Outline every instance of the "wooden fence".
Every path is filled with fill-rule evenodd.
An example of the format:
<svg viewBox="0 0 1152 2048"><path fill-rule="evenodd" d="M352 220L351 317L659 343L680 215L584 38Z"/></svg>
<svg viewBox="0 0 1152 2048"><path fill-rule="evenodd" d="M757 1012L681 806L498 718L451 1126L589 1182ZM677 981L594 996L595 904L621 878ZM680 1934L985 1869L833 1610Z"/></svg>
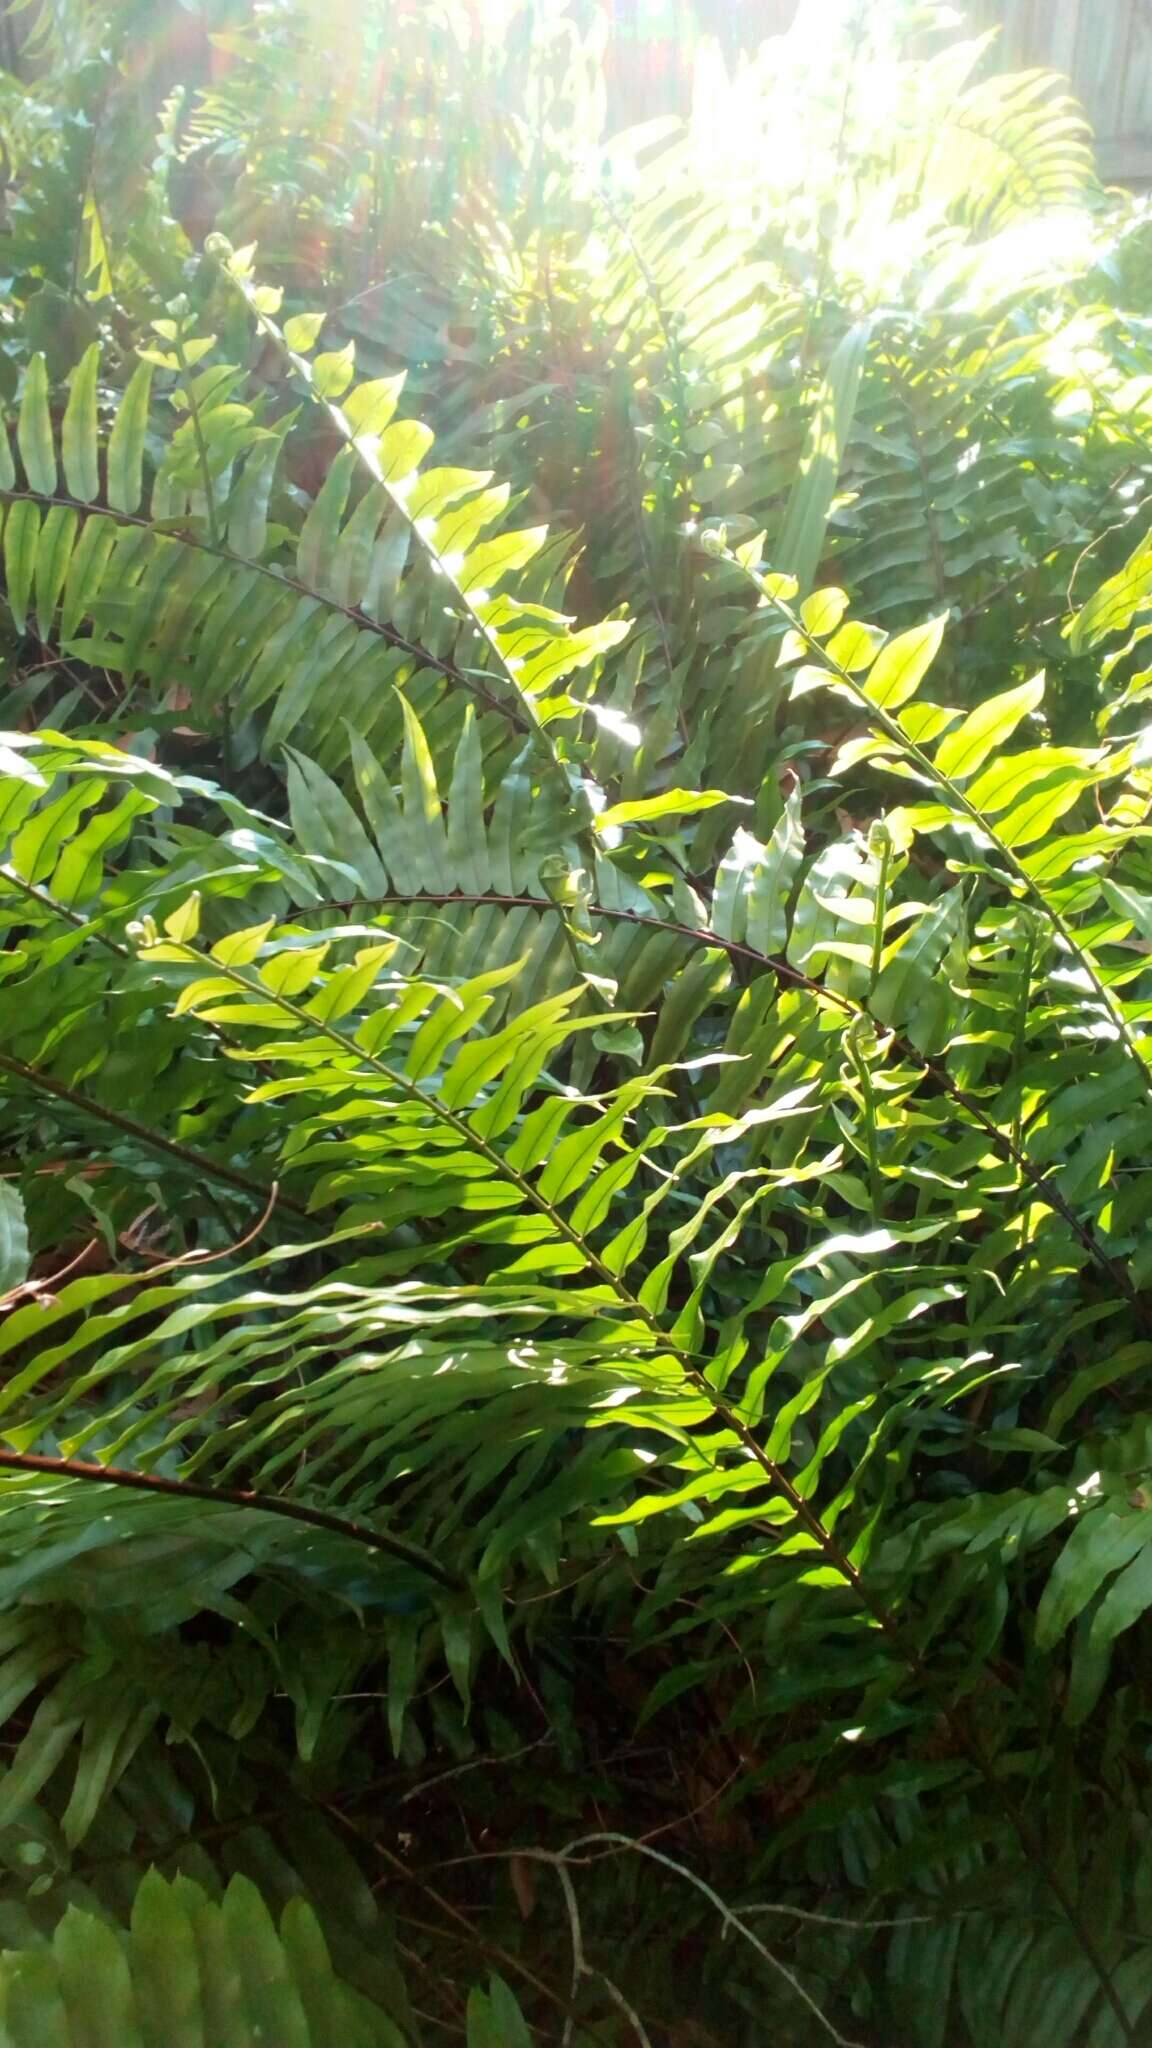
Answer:
<svg viewBox="0 0 1152 2048"><path fill-rule="evenodd" d="M1152 0L957 0L973 29L1000 28L997 62L1005 68L1051 68L1068 74L1096 132L1102 174L1106 181L1152 186ZM800 0L602 0L610 15L614 114L621 121L640 119L684 106L688 96L693 44L700 34L716 35L731 52L789 28Z"/></svg>
<svg viewBox="0 0 1152 2048"><path fill-rule="evenodd" d="M1048 66L1067 73L1095 128L1102 175L1109 182L1152 185L1152 0L974 0L969 0L968 13L982 26L1000 25L1002 58L1008 66Z"/></svg>

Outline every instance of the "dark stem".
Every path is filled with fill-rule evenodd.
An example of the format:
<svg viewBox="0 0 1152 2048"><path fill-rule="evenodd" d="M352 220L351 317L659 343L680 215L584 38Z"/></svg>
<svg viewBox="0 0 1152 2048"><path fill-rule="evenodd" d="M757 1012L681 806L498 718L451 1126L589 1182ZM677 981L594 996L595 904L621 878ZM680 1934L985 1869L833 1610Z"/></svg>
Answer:
<svg viewBox="0 0 1152 2048"><path fill-rule="evenodd" d="M269 1185L160 1134L112 1109L65 1083L5 1053L0 1052L0 1070L102 1122L107 1124L153 1149L175 1158L198 1174L238 1189L268 1205L273 1191ZM304 1221L310 1221L307 1210L287 1196L281 1196L279 1205Z"/></svg>
<svg viewBox="0 0 1152 2048"><path fill-rule="evenodd" d="M107 518L120 525L137 528L266 577L348 619L361 629L380 638L415 661L472 693L526 736L534 731L529 721L514 704L504 701L486 688L479 674L464 671L456 664L407 638L391 625L374 619L359 607L348 605L313 589L277 566L248 559L220 544L204 540L176 526L160 525L141 515L123 513L104 506L95 506L59 493L47 494L24 490L0 489L0 502L28 502L40 505L69 507L85 517Z"/></svg>
<svg viewBox="0 0 1152 2048"><path fill-rule="evenodd" d="M4 1449L0 1449L0 1469L38 1473L268 1513L340 1535L369 1548L396 1557L451 1591L459 1591L461 1582L419 1548L385 1532L297 1502L244 1489L226 1489L115 1466Z"/></svg>

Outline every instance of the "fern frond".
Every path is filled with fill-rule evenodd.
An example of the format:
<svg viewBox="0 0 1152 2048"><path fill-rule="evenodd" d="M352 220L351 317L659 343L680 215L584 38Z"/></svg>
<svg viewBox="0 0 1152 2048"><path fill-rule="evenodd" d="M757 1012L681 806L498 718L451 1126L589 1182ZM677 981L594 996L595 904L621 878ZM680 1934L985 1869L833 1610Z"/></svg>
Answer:
<svg viewBox="0 0 1152 2048"><path fill-rule="evenodd" d="M106 508L95 503L100 448L95 407L98 354L94 344L75 373L58 453L43 356L33 357L17 421L22 484L6 439L0 453L0 496L8 505L4 550L8 603L19 632L34 618L39 635L72 657L119 675L127 688L146 677L158 711L181 702L193 720L260 718L265 750L304 728L323 758L341 763L349 726L366 733L399 732L399 714L389 692L403 682L428 717L454 685L449 731L469 693L522 729L539 733L551 718L581 715L557 688L565 676L601 657L627 630L620 620L578 630L560 613L501 592L500 586L539 554L546 536L540 528L485 537L509 501L484 472L419 469L432 437L416 422L389 423L400 390L396 379L347 389L351 363L327 377L344 404L320 400L349 439L298 530L292 564L270 558L268 509L291 420L270 429L234 397L240 372L216 366L190 374L211 346L169 320L125 392L106 446ZM178 378L172 396L186 414L147 492L142 469L153 370ZM370 487L347 509L356 463L371 467Z"/></svg>
<svg viewBox="0 0 1152 2048"><path fill-rule="evenodd" d="M89 2036L94 2011L107 2035L135 2048L157 2048L178 2039L191 2048L226 2038L240 2048L265 2038L294 2039L304 2048L333 2048L339 2042L358 2048L403 2048L405 2036L383 2011L371 2007L335 1976L321 1930L308 1906L298 1901L285 1908L278 1930L254 1885L236 1876L217 1903L187 1877L170 1885L154 1872L143 1878L133 1902L130 1933L120 1934L103 1917L74 1908L65 1915L48 1946L0 1954L0 1996L6 2030L14 2048L27 2048L50 2037L71 2045Z"/></svg>

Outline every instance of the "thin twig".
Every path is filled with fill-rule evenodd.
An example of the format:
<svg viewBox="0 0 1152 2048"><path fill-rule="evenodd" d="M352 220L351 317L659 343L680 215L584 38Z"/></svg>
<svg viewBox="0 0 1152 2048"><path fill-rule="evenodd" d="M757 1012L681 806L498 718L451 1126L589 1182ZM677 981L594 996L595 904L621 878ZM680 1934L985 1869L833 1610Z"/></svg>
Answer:
<svg viewBox="0 0 1152 2048"><path fill-rule="evenodd" d="M601 1982L609 1996L623 2014L631 2026L642 2048L652 2048L651 2040L638 2015L615 1983L603 1970L596 1968L591 1974Z"/></svg>
<svg viewBox="0 0 1152 2048"><path fill-rule="evenodd" d="M754 1934L737 1914L703 1878L643 1841L607 1830L574 1839L557 1852L533 1846L491 1851L475 1857L450 1859L452 1864L474 1861L523 1858L549 1865L559 1872L597 1860L579 1856L580 1849L602 1844L614 1851L625 1850L635 1852L673 1871L709 1899L727 1927L733 1927L774 1970L782 1975L840 2048L865 2048L862 2044L842 2035L796 1977ZM573 1938L574 1954L579 1954L583 1973L588 1967L578 1944L579 1924L577 1917ZM570 1879L565 1889L566 1905L571 1895Z"/></svg>
<svg viewBox="0 0 1152 2048"><path fill-rule="evenodd" d="M447 1899L413 1871L379 1839L371 1843L372 1848L404 1880L414 1885L448 1918L453 1921L467 1942L492 1957L527 1983L554 2008L566 2014L567 2004L551 1987L510 1951L485 1941L471 1920ZM327 1809L363 1843L362 1833L336 1809ZM446 1936L447 1930L425 1927L426 1931Z"/></svg>
<svg viewBox="0 0 1152 2048"><path fill-rule="evenodd" d="M24 1301L53 1295L55 1289L75 1271L101 1242L98 1237L89 1240L67 1264L52 1274L27 1279L18 1283L0 1297L0 1312L10 1311Z"/></svg>
<svg viewBox="0 0 1152 2048"><path fill-rule="evenodd" d="M212 1251L195 1248L186 1253L163 1260L149 1268L147 1277L151 1280L163 1274L192 1266L199 1268L230 1258L242 1251L263 1234L276 1206L279 1195L279 1181L273 1181L263 1212L257 1221L241 1237L225 1247Z"/></svg>
<svg viewBox="0 0 1152 2048"><path fill-rule="evenodd" d="M686 1813L677 1814L674 1818L658 1825L636 1838L641 1843L647 1843L666 1833L685 1827L719 1800L738 1776L745 1762L741 1757L726 1778ZM692 1606L697 1603L684 1603Z"/></svg>
<svg viewBox="0 0 1152 2048"><path fill-rule="evenodd" d="M511 1764L552 1741L551 1735L546 1735L505 1755L491 1754L470 1759L432 1777L421 1781L400 1796L395 1802L399 1807L424 1796L445 1783L482 1767Z"/></svg>
<svg viewBox="0 0 1152 2048"><path fill-rule="evenodd" d="M575 2020L575 2007L582 1980L589 1972L585 1957L577 1898L567 1867L557 1862L554 1867L562 1892L569 1923L572 1954L571 2008L566 2018L560 2048L570 2048Z"/></svg>
<svg viewBox="0 0 1152 2048"><path fill-rule="evenodd" d="M772 1902L747 1905L739 1908L739 1915L766 1914L792 1918L805 1923L861 1930L885 1929L913 1925L941 1925L958 1918L976 1917L978 1908L957 1909L937 1915L919 1914L877 1918L859 1919L848 1916L835 1916L799 1908L789 1904Z"/></svg>
<svg viewBox="0 0 1152 2048"><path fill-rule="evenodd" d="M640 1854L674 1872L705 1896L721 1916L726 1928L731 1927L744 1938L770 1967L781 1975L824 2028L839 2048L864 2048L862 2044L842 2035L792 1971L759 1940L714 1888L687 1867L645 1844L621 1834L606 1832L576 1839L560 1853L566 1857L569 1852L600 1841Z"/></svg>

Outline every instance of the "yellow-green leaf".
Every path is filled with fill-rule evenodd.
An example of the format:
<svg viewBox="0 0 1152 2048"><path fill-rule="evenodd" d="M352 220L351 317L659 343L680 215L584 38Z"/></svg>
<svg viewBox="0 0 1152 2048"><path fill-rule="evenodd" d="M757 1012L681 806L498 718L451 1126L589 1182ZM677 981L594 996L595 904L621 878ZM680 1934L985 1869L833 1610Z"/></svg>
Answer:
<svg viewBox="0 0 1152 2048"><path fill-rule="evenodd" d="M100 351L95 341L88 348L72 373L69 397L62 424L62 449L65 478L69 494L84 502L93 502L99 491L96 391Z"/></svg>
<svg viewBox="0 0 1152 2048"><path fill-rule="evenodd" d="M327 317L326 312L297 314L285 322L283 332L288 348L297 354L307 354L316 343Z"/></svg>
<svg viewBox="0 0 1152 2048"><path fill-rule="evenodd" d="M193 892L179 908L164 920L164 929L172 939L181 942L188 942L195 938L199 930L201 898L199 892Z"/></svg>
<svg viewBox="0 0 1152 2048"><path fill-rule="evenodd" d="M26 627L28 602L31 590L40 530L40 515L37 505L22 499L10 507L4 533L4 557L8 604L16 630L22 633Z"/></svg>
<svg viewBox="0 0 1152 2048"><path fill-rule="evenodd" d="M604 830L632 823L638 823L673 815L689 815L726 803L747 803L747 799L716 790L691 791L672 789L655 796L628 801L608 807L596 817L597 829Z"/></svg>
<svg viewBox="0 0 1152 2048"><path fill-rule="evenodd" d="M256 958L273 927L275 921L270 919L262 923L233 933L215 943L211 949L211 957L223 967L240 968L247 966Z"/></svg>
<svg viewBox="0 0 1152 2048"><path fill-rule="evenodd" d="M913 697L939 650L947 616L943 614L890 640L880 651L863 686L868 699L880 708L894 710Z"/></svg>
<svg viewBox="0 0 1152 2048"><path fill-rule="evenodd" d="M395 423L387 428L382 438L379 454L380 472L384 480L395 489L415 473L420 462L433 444L434 436L431 430L420 421L404 420Z"/></svg>
<svg viewBox="0 0 1152 2048"><path fill-rule="evenodd" d="M405 380L402 373L396 376L364 382L349 392L343 401L343 410L346 421L356 436L379 436L384 432L392 418Z"/></svg>
<svg viewBox="0 0 1152 2048"><path fill-rule="evenodd" d="M57 487L57 466L48 398L48 378L45 355L38 350L29 361L18 421L17 440L29 488L45 495L52 495Z"/></svg>
<svg viewBox="0 0 1152 2048"><path fill-rule="evenodd" d="M312 371L313 387L319 397L331 401L339 400L348 388L354 375L355 345L351 340L344 348L320 355L315 360Z"/></svg>
<svg viewBox="0 0 1152 2048"><path fill-rule="evenodd" d="M69 506L53 505L48 509L37 549L35 569L37 628L42 641L49 641L57 605L70 561L78 520L78 513Z"/></svg>
<svg viewBox="0 0 1152 2048"><path fill-rule="evenodd" d="M887 637L882 629L855 621L848 621L838 629L827 644L826 652L830 660L849 673L859 673L869 669L883 646Z"/></svg>
<svg viewBox="0 0 1152 2048"><path fill-rule="evenodd" d="M1030 680L990 699L973 710L956 729L944 738L935 755L935 767L951 780L962 781L973 775L1012 734L1024 718L1039 706L1044 696L1045 679L1042 673Z"/></svg>
<svg viewBox="0 0 1152 2048"><path fill-rule="evenodd" d="M800 617L807 632L816 637L822 638L834 631L844 617L849 601L847 593L833 585L816 591L804 600L800 607Z"/></svg>
<svg viewBox="0 0 1152 2048"><path fill-rule="evenodd" d="M109 441L107 455L107 500L112 509L128 514L136 512L141 500L142 467L153 367L151 362L143 359L133 372L120 403Z"/></svg>

